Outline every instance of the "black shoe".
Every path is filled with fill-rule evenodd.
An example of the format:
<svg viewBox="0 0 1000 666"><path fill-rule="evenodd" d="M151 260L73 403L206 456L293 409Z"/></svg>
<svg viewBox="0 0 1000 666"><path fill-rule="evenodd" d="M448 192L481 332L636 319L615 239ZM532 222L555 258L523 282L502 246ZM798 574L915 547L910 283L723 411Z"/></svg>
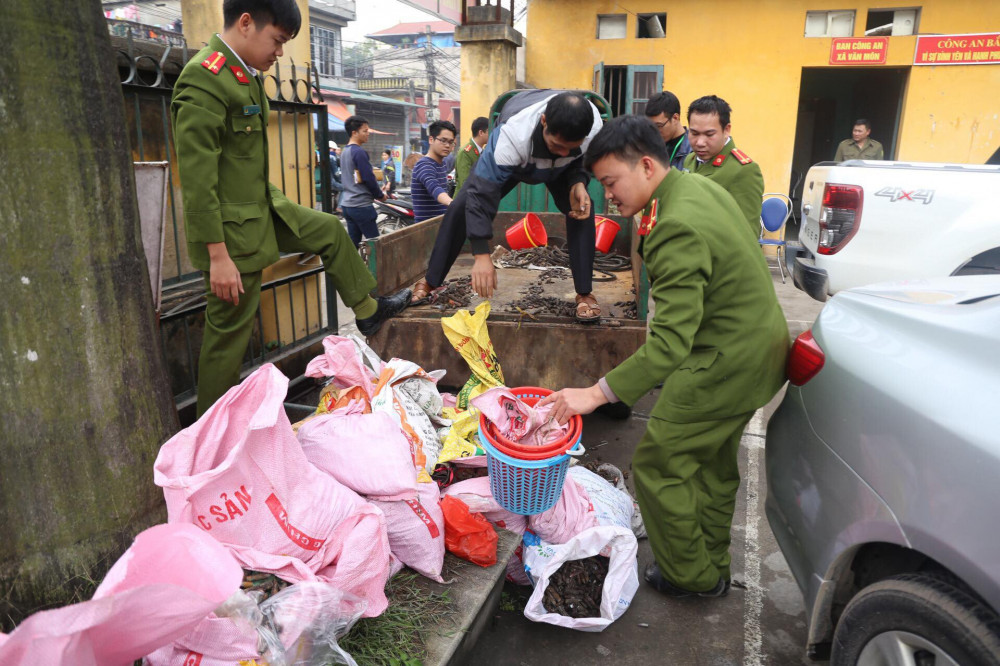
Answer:
<svg viewBox="0 0 1000 666"><path fill-rule="evenodd" d="M645 571L644 578L654 589L670 597L681 598L695 596L709 598L727 596L730 585L722 577L713 588L707 591L698 592L685 589L672 584L665 579L655 563L648 566Z"/></svg>
<svg viewBox="0 0 1000 666"><path fill-rule="evenodd" d="M631 416L632 410L628 405L623 402L617 402L613 403L605 403L596 408L594 412L616 420L625 420Z"/></svg>
<svg viewBox="0 0 1000 666"><path fill-rule="evenodd" d="M373 337L378 331L384 322L403 311L409 303L411 295L411 289L404 289L390 296L377 298L377 310L371 317L355 320L359 331L367 338Z"/></svg>

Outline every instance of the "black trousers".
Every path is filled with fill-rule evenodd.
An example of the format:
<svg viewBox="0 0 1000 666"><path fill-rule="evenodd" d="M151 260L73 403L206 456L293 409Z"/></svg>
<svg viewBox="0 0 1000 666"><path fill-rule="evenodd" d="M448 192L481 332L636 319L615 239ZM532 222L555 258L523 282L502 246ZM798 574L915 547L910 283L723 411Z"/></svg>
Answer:
<svg viewBox="0 0 1000 666"><path fill-rule="evenodd" d="M570 188L566 178L557 178L546 186L560 212L566 215L567 245L575 289L578 294L589 294L592 290L592 277L595 254L595 230L594 207L591 200L588 219L580 220L568 217ZM432 287L441 286L460 253L467 238L466 217L465 212L468 190L464 185L446 211L433 248L425 278ZM502 196L506 196L518 184L516 180L504 184Z"/></svg>

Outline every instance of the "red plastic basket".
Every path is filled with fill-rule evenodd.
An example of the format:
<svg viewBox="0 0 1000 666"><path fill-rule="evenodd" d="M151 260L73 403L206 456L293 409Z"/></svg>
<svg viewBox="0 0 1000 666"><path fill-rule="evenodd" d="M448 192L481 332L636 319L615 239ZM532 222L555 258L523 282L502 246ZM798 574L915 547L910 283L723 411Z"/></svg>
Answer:
<svg viewBox="0 0 1000 666"><path fill-rule="evenodd" d="M566 434L557 441L541 446L524 445L513 441L501 435L492 422L488 421L484 414L480 413L480 430L490 443L494 445L497 449L511 457L527 460L539 460L562 454L576 445L582 437L582 418L578 415L574 415L569 422L570 427ZM553 393L551 390L537 387L520 387L510 389L513 394L528 405L533 406L543 398Z"/></svg>

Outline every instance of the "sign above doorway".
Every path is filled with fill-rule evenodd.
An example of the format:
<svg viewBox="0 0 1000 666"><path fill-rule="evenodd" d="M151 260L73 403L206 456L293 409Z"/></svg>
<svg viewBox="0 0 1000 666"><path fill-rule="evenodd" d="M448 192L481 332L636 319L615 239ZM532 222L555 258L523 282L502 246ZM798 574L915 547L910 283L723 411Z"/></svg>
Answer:
<svg viewBox="0 0 1000 666"><path fill-rule="evenodd" d="M986 33L983 34L935 35L918 37L914 55L914 65L961 65L984 64L1000 64L1000 33Z"/></svg>
<svg viewBox="0 0 1000 666"><path fill-rule="evenodd" d="M830 58L829 65L838 65L855 66L862 65L881 65L887 63L888 37L867 37L865 38L833 38L831 44Z"/></svg>

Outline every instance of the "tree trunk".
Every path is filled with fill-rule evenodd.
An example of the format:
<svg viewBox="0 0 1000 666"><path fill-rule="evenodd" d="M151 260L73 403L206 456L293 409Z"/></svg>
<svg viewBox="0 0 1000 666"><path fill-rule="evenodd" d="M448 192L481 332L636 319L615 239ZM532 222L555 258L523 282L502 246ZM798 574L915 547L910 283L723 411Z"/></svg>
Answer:
<svg viewBox="0 0 1000 666"><path fill-rule="evenodd" d="M0 621L8 628L28 612L85 598L138 531L165 519L162 492L152 483L152 467L159 447L177 428L177 418L164 367L141 240L122 94L108 31L99 0L1 0L0 5L0 40L9 56L0 63Z"/></svg>

